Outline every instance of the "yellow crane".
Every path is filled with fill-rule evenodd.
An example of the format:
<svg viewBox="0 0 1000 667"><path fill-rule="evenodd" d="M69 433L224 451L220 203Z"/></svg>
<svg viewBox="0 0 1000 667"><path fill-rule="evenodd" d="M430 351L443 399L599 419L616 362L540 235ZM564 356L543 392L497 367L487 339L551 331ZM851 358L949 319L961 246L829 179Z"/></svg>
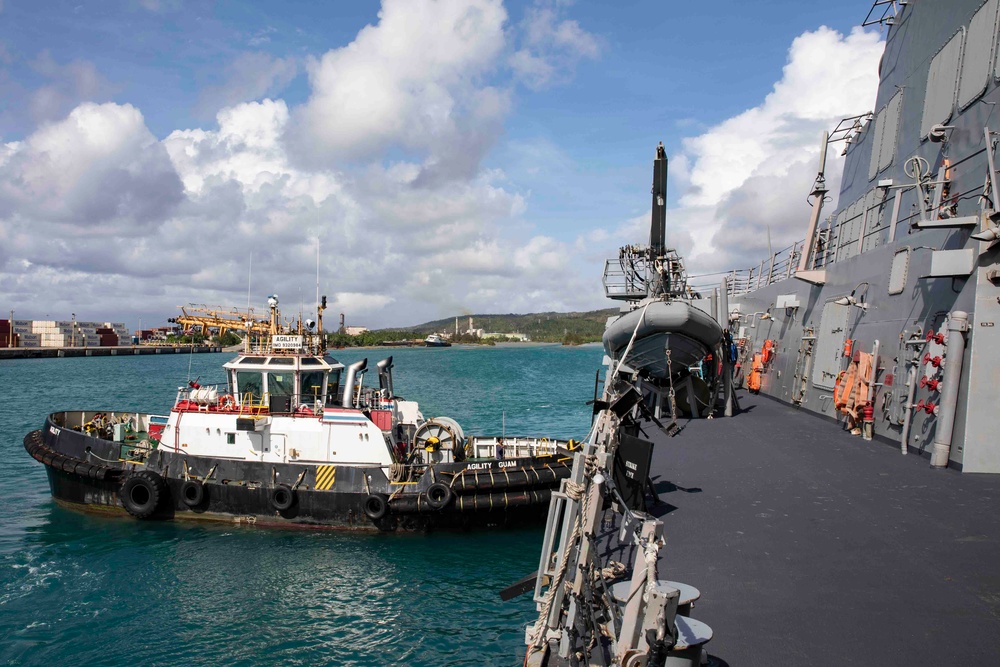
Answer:
<svg viewBox="0 0 1000 667"><path fill-rule="evenodd" d="M204 307L181 306L182 315L176 318L170 318L168 322L180 324L186 328L199 328L202 335L207 336L212 329L218 330L218 335L223 336L229 331L240 332L250 332L254 334L266 335L271 332L271 320L267 318L254 317L252 310L244 312L237 309L226 310L221 308L215 309Z"/></svg>

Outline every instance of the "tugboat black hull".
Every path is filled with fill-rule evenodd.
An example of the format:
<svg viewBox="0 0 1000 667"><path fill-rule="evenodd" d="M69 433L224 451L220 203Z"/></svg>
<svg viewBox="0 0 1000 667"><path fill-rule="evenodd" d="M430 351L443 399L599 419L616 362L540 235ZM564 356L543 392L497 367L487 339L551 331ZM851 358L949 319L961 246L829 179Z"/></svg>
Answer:
<svg viewBox="0 0 1000 667"><path fill-rule="evenodd" d="M293 527L373 532L456 531L524 526L544 521L551 493L570 472L566 457L537 457L504 461L444 463L426 467L415 481L390 481L383 468L305 463L276 463L214 459L154 450L141 462L120 459L121 444L56 425L52 417L47 420L45 428L26 435L23 446L32 457L45 464L52 496L61 505L82 511L152 520L200 520L274 527Z"/></svg>

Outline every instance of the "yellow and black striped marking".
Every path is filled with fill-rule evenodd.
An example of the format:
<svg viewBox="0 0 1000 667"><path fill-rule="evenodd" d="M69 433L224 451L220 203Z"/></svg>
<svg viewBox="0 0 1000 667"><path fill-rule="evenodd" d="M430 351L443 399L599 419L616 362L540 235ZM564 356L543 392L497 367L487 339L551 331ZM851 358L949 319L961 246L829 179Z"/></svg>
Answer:
<svg viewBox="0 0 1000 667"><path fill-rule="evenodd" d="M336 470L336 466L325 465L321 466L317 466L315 477L315 489L325 491L331 489L335 482Z"/></svg>

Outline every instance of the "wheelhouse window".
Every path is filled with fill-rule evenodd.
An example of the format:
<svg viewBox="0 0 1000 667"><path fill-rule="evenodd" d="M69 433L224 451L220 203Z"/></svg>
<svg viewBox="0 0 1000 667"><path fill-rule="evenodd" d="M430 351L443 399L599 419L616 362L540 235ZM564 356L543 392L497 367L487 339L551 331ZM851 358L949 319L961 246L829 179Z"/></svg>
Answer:
<svg viewBox="0 0 1000 667"><path fill-rule="evenodd" d="M321 400L325 387L325 373L322 371L302 371L301 375L300 394L302 403L313 403Z"/></svg>
<svg viewBox="0 0 1000 667"><path fill-rule="evenodd" d="M236 376L237 390L242 397L246 397L248 394L251 401L257 402L261 401L264 393L262 374L258 371L237 371Z"/></svg>
<svg viewBox="0 0 1000 667"><path fill-rule="evenodd" d="M272 372L267 373L267 383L268 393L270 397L283 396L293 397L295 392L294 373L290 371L278 373Z"/></svg>
<svg viewBox="0 0 1000 667"><path fill-rule="evenodd" d="M327 395L326 404L329 406L338 405L340 398L340 383L341 369L330 370L327 386Z"/></svg>

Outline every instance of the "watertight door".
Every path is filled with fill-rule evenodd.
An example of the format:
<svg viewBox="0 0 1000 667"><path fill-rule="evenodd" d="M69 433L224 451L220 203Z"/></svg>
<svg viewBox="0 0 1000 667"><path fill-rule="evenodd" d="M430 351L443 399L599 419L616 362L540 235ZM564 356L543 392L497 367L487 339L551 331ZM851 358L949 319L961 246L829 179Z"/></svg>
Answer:
<svg viewBox="0 0 1000 667"><path fill-rule="evenodd" d="M847 333L847 323L851 305L839 305L832 300L825 304L818 330L819 334L814 351L814 362L812 377L812 382L815 387L833 389L835 385L836 377L840 370L844 344Z"/></svg>

